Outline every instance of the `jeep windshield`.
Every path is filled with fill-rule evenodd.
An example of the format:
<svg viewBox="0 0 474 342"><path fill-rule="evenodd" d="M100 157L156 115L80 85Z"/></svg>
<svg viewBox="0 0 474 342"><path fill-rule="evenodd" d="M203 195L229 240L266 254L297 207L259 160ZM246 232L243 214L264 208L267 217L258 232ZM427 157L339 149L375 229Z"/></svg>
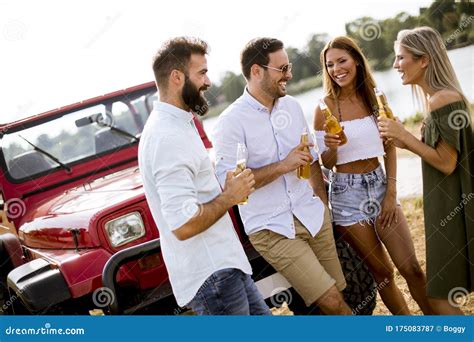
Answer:
<svg viewBox="0 0 474 342"><path fill-rule="evenodd" d="M10 177L17 181L31 179L58 169L73 169L75 163L109 153L138 142L144 125L152 109L152 102L157 99L156 91L148 89L120 97L101 101L71 111L61 112L45 120L31 121L24 125L9 129L2 135L0 143L3 162Z"/></svg>

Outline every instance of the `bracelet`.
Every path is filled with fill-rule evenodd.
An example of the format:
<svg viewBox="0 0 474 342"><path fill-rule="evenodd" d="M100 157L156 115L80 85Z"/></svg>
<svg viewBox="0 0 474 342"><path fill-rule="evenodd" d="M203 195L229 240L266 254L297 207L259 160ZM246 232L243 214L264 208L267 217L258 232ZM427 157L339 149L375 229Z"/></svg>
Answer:
<svg viewBox="0 0 474 342"><path fill-rule="evenodd" d="M391 179L395 181L395 182L398 180L394 177L387 177L387 179Z"/></svg>

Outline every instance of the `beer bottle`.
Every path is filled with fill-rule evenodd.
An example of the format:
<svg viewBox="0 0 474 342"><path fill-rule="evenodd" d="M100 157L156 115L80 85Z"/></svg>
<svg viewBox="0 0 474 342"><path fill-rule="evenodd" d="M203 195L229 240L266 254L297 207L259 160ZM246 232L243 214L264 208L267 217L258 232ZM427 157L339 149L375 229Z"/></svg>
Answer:
<svg viewBox="0 0 474 342"><path fill-rule="evenodd" d="M378 108L378 112L380 117L388 118L394 120L395 120L395 118L392 111L388 105L387 99L386 98L384 94L380 89L374 87L374 91L377 99Z"/></svg>
<svg viewBox="0 0 474 342"><path fill-rule="evenodd" d="M236 168L234 172L234 176L236 176L242 172L246 169L247 151L244 143L238 143L237 146L237 157ZM240 202L239 205L242 205L247 204L248 200L248 196L244 201Z"/></svg>
<svg viewBox="0 0 474 342"><path fill-rule="evenodd" d="M309 179L310 177L310 164L309 162L304 165L298 167L297 172L297 177L300 179ZM309 140L308 135L307 129L305 128L302 133L300 138L300 142L303 143L308 143ZM304 152L305 151L309 152L309 148L307 146L305 147L304 148Z"/></svg>
<svg viewBox="0 0 474 342"><path fill-rule="evenodd" d="M332 114L330 110L324 102L323 100L320 100L320 108L323 113L325 117L326 132L339 135L339 139L341 140L340 145L340 146L344 145L347 141L347 138L340 124L336 118Z"/></svg>

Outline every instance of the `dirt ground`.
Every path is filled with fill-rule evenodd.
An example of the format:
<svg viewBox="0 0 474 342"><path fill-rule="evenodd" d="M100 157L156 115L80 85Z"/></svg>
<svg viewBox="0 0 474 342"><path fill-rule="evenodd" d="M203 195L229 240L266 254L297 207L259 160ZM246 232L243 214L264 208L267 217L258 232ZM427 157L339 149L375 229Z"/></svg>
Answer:
<svg viewBox="0 0 474 342"><path fill-rule="evenodd" d="M401 199L402 208L409 224L416 251L417 257L424 271L426 266L425 251L424 224L423 219L422 202L422 198ZM421 310L411 296L405 281L398 271L395 271L395 277L397 285L401 290L408 304L410 311L415 315L422 315ZM461 308L466 315L474 315L474 296L471 294L470 298L466 298L466 303ZM373 315L389 315L391 314L382 301L378 294L377 301L377 305L374 311Z"/></svg>

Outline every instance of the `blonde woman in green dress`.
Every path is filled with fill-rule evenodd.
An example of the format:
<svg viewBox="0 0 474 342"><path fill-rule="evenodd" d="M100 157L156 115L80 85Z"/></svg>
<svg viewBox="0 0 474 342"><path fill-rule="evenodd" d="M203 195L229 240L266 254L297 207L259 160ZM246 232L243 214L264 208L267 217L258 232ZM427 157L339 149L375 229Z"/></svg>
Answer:
<svg viewBox="0 0 474 342"><path fill-rule="evenodd" d="M474 287L474 198L473 179L474 175L473 118L469 108L469 103L462 91L448 56L440 34L429 27L423 27L410 30L404 30L399 32L395 46L396 58L393 67L399 71L403 85L411 85L415 93L423 103L426 116L422 130L422 137L421 141L407 131L401 122L380 118L378 126L383 137L391 138L397 147L408 149L422 158L423 192L426 245L427 273L427 294L433 310L438 314L447 314L462 315L461 303L467 300ZM462 296L464 300L459 301Z"/></svg>

